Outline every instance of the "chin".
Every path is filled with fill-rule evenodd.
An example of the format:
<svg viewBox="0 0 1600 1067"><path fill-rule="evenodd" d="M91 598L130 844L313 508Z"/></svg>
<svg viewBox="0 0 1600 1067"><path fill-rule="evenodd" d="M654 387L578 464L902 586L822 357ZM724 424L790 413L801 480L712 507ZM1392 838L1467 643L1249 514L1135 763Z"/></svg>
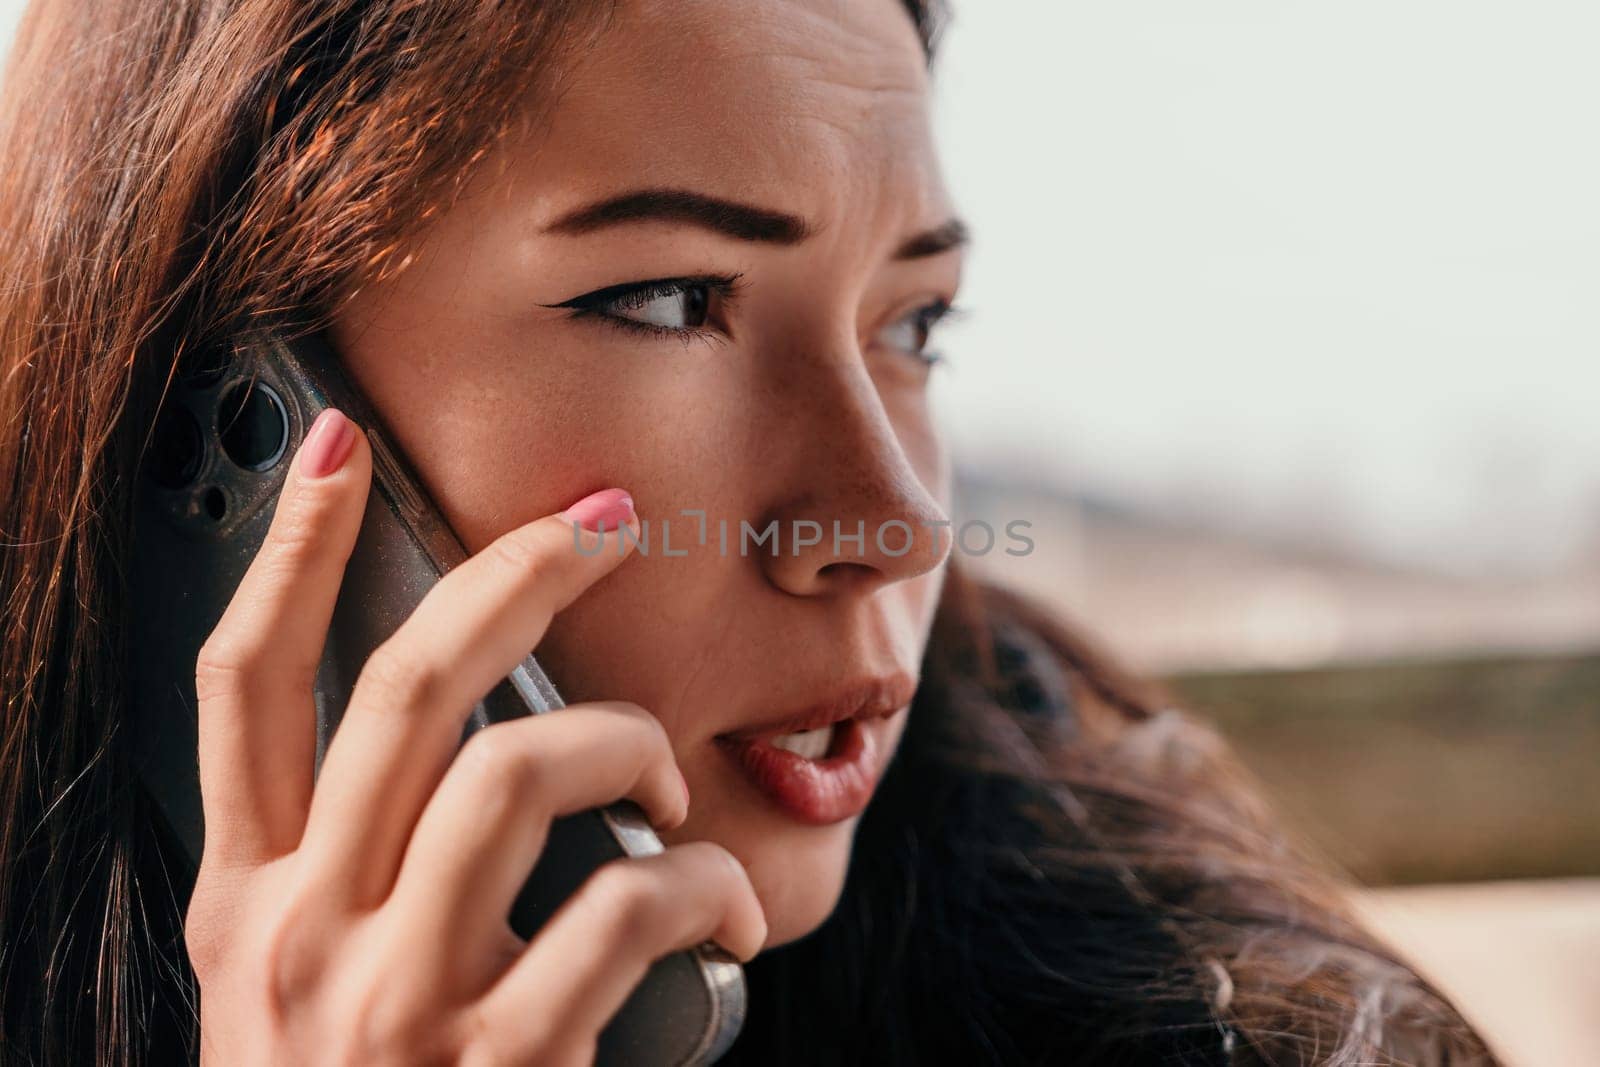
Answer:
<svg viewBox="0 0 1600 1067"><path fill-rule="evenodd" d="M837 906L847 875L857 818L822 827L801 827L793 824L748 843L722 842L744 862L768 923L768 938L763 948L772 948L801 938L819 928Z"/></svg>

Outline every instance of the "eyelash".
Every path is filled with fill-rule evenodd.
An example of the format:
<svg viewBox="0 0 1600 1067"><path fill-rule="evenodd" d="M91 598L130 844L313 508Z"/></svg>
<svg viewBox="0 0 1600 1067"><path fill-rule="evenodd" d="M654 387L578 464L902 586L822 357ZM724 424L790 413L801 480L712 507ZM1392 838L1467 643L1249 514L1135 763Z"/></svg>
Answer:
<svg viewBox="0 0 1600 1067"><path fill-rule="evenodd" d="M942 296L911 311L907 314L922 316L922 328L929 336L943 323L963 314L966 308L955 305ZM940 351L926 349L908 353L922 362L930 368L944 363L947 359Z"/></svg>
<svg viewBox="0 0 1600 1067"><path fill-rule="evenodd" d="M680 294L695 288L704 288L715 294L722 306L730 303L739 291L741 274L687 276L640 281L609 286L550 306L571 309L573 318L593 318L611 326L646 336L676 338L687 344L694 340L722 340L717 331L704 327L672 327L640 321L611 313L608 308L638 307L658 298Z"/></svg>
<svg viewBox="0 0 1600 1067"><path fill-rule="evenodd" d="M548 307L571 309L573 318L593 318L613 327L647 337L678 339L686 345L695 340L721 341L725 338L720 332L704 327L670 327L613 314L608 308L638 307L660 298L682 293L695 288L705 288L716 294L720 305L732 303L741 288L742 273L726 275L701 275L654 279L608 286ZM961 314L965 310L941 297L907 312L902 318L912 315L925 315L925 330L930 334L941 323ZM930 368L946 360L940 352L925 350L905 353Z"/></svg>

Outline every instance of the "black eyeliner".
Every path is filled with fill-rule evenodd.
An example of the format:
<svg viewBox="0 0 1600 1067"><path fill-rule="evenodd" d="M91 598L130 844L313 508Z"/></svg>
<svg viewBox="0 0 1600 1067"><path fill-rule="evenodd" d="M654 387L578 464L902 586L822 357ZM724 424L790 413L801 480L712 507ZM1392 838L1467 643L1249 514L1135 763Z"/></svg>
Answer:
<svg viewBox="0 0 1600 1067"><path fill-rule="evenodd" d="M582 294L558 303L538 305L547 308L586 311L617 303L628 297L651 299L698 286L714 289L725 298L732 295L742 274L736 273L728 275L697 275L662 278L616 284Z"/></svg>

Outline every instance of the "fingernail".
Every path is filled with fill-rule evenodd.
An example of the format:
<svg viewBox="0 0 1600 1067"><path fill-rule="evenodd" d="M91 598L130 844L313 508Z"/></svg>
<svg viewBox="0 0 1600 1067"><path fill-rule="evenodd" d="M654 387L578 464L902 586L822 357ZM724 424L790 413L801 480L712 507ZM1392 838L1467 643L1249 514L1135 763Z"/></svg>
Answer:
<svg viewBox="0 0 1600 1067"><path fill-rule="evenodd" d="M314 420L300 449L302 473L309 478L320 478L332 473L341 466L350 453L355 434L353 423L336 409L326 408Z"/></svg>
<svg viewBox="0 0 1600 1067"><path fill-rule="evenodd" d="M626 490L613 488L593 493L569 507L563 513L567 518L588 530L615 530L628 523L634 516L633 500Z"/></svg>
<svg viewBox="0 0 1600 1067"><path fill-rule="evenodd" d="M690 792L686 777L680 772L680 779L684 800L684 804L686 808L689 806L691 798Z"/></svg>

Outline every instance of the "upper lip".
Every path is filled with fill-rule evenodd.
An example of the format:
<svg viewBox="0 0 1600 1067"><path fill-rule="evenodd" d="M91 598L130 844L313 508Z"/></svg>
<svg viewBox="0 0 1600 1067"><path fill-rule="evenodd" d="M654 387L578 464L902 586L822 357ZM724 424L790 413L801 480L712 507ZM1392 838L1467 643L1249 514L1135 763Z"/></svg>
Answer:
<svg viewBox="0 0 1600 1067"><path fill-rule="evenodd" d="M899 672L860 679L836 690L827 698L756 725L717 735L723 740L750 740L816 729L853 718L876 718L889 716L909 704L917 688L916 680L908 674Z"/></svg>

